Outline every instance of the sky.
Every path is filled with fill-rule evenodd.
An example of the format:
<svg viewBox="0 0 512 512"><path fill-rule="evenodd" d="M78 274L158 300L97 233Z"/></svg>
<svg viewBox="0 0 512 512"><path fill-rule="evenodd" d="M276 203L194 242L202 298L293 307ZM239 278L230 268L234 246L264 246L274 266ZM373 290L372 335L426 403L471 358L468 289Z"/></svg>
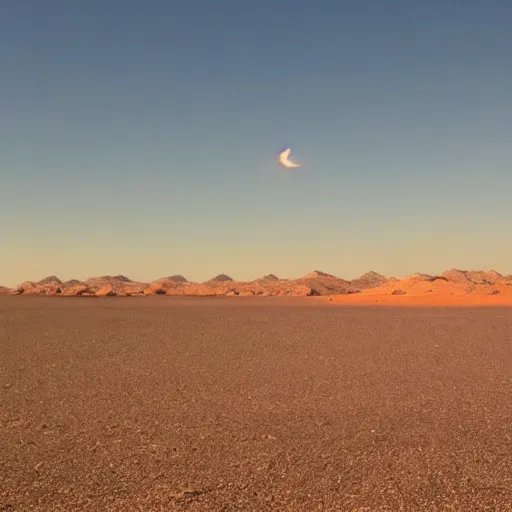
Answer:
<svg viewBox="0 0 512 512"><path fill-rule="evenodd" d="M512 141L512 30L512 3L508 0L386 0L274 0L214 2L210 0L90 0L81 3L64 0L2 0L0 12L0 284L8 286L54 274L64 280L116 273L147 281L177 273L199 282L222 272L242 281L270 273L292 279L316 269L349 279L370 270L400 277L418 271L436 273L449 268L490 269L512 274ZM299 169L287 170L277 164L277 151L289 146Z"/></svg>

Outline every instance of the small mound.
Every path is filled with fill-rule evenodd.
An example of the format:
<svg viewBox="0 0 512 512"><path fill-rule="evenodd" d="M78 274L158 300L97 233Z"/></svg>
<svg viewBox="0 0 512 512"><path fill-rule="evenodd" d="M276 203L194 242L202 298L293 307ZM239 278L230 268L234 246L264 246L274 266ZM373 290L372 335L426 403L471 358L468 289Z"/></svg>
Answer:
<svg viewBox="0 0 512 512"><path fill-rule="evenodd" d="M380 274L374 271L370 271L351 281L352 286L356 289L361 290L375 288L383 285L391 280Z"/></svg>
<svg viewBox="0 0 512 512"><path fill-rule="evenodd" d="M350 282L327 273L316 270L302 277L294 280L297 283L306 285L320 295L329 295L344 294L356 291Z"/></svg>
<svg viewBox="0 0 512 512"><path fill-rule="evenodd" d="M92 279L108 281L127 282L132 282L132 280L127 277L123 275L117 275L113 276L109 275L104 275L97 278L89 278Z"/></svg>
<svg viewBox="0 0 512 512"><path fill-rule="evenodd" d="M331 274L326 273L318 270L315 270L304 276L303 275L303 279L307 279L326 278L330 278L339 279L337 278Z"/></svg>
<svg viewBox="0 0 512 512"><path fill-rule="evenodd" d="M225 274L219 274L210 280L210 282L224 282L233 281L233 279L227 275Z"/></svg>
<svg viewBox="0 0 512 512"><path fill-rule="evenodd" d="M264 276L260 279L263 281L278 281L279 279L276 275L272 274L269 274Z"/></svg>
<svg viewBox="0 0 512 512"><path fill-rule="evenodd" d="M80 281L76 279L72 279L63 283L64 285L69 286L76 286L82 284L81 281Z"/></svg>
<svg viewBox="0 0 512 512"><path fill-rule="evenodd" d="M173 275L166 278L167 280L179 283L187 283L188 281L184 276L180 275Z"/></svg>
<svg viewBox="0 0 512 512"><path fill-rule="evenodd" d="M472 281L468 278L467 271L456 269L451 269L442 273L441 276L445 277L449 281L455 283L462 284L466 284Z"/></svg>
<svg viewBox="0 0 512 512"><path fill-rule="evenodd" d="M113 280L121 282L127 282L125 283L131 282L129 283L133 282L131 279L126 276L122 275L116 275L112 277L112 281Z"/></svg>
<svg viewBox="0 0 512 512"><path fill-rule="evenodd" d="M35 284L39 285L43 285L54 284L58 285L62 284L62 282L57 276L53 275L52 276L44 277L46 278L42 279Z"/></svg>

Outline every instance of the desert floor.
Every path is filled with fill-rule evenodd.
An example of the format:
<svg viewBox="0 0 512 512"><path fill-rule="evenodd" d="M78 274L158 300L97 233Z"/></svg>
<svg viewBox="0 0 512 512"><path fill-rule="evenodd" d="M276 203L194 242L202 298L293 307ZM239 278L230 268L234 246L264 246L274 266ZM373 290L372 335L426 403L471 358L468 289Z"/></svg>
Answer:
<svg viewBox="0 0 512 512"><path fill-rule="evenodd" d="M512 309L503 307L473 308L441 307L349 307L307 299L93 298L2 297L0 303L0 510L21 511L354 511L512 511Z"/></svg>
<svg viewBox="0 0 512 512"><path fill-rule="evenodd" d="M466 307L477 307L512 306L512 293L495 295L459 294L454 295L440 294L402 295L380 294L374 294L369 291L363 293L344 295L315 297L310 299L325 303L348 305L375 305L398 306L443 307L447 306Z"/></svg>

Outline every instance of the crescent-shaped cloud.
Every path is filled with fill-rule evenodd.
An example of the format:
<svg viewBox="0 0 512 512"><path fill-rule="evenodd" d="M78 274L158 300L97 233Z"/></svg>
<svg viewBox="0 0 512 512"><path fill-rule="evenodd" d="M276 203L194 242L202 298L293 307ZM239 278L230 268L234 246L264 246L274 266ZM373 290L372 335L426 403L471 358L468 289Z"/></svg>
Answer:
<svg viewBox="0 0 512 512"><path fill-rule="evenodd" d="M290 154L292 149L288 148L279 153L279 163L285 167L289 168L293 168L300 167L300 164L294 163L289 159Z"/></svg>

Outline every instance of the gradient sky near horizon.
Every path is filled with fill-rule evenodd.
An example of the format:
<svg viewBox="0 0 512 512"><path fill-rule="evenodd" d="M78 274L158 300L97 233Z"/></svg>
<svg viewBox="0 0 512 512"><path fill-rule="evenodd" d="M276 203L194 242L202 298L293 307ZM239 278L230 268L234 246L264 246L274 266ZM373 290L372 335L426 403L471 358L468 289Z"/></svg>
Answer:
<svg viewBox="0 0 512 512"><path fill-rule="evenodd" d="M60 0L3 0L0 5L0 284L9 286L55 274L64 279L121 273L143 281L177 273L199 282L222 272L236 279L250 279L272 272L282 277L295 277L317 269L347 278L372 270L399 277L415 271L437 272L450 268L494 269L512 274L512 58L512 2L505 0L432 1L382 0L275 0L214 2L209 0L89 0L83 3ZM288 145L301 168L290 171L276 165L277 152Z"/></svg>

